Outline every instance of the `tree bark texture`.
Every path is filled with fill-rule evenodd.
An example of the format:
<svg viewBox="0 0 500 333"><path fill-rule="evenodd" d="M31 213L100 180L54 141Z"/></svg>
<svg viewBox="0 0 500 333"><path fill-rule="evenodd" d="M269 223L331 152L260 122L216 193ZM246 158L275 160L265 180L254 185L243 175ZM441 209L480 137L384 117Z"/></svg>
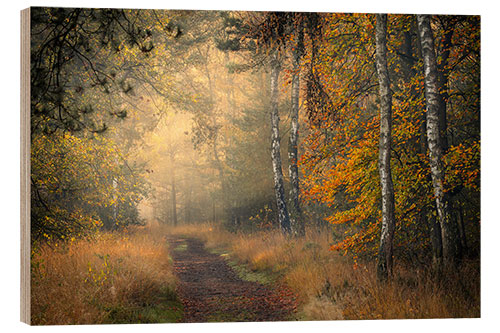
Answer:
<svg viewBox="0 0 500 333"><path fill-rule="evenodd" d="M274 180L274 184L278 214L280 229L286 234L291 233L291 228L289 215L286 204L284 186L280 148L279 122L278 101L278 81L280 69L280 65L276 54L273 54L271 61L271 75L270 79L271 103L271 126L272 134L271 138L272 144L272 161Z"/></svg>
<svg viewBox="0 0 500 333"><path fill-rule="evenodd" d="M431 239L432 251L432 261L435 268L442 266L442 237L441 226L436 216L428 215L431 210L426 207L422 207L420 214L419 223L425 223L428 225L430 233L429 234L429 238ZM426 130L427 124L427 117L426 113L423 113L422 118L422 122L420 128L420 142L419 142L421 154L427 154L428 150ZM429 174L427 181L432 182L432 178Z"/></svg>
<svg viewBox="0 0 500 333"><path fill-rule="evenodd" d="M300 202L299 176L298 173L298 148L299 126L299 106L300 84L300 59L302 55L303 41L303 34L302 25L299 25L295 34L297 36L296 39L295 49L293 53L293 68L291 94L291 127L289 137L289 150L288 154L289 160L289 174L291 186L290 193L290 211L292 231L296 236L303 236L305 233L305 229Z"/></svg>
<svg viewBox="0 0 500 333"><path fill-rule="evenodd" d="M457 263L460 257L460 250L457 223L451 218L450 207L450 202L448 196L444 190L444 174L442 137L440 133L440 88L438 84L438 74L434 44L434 40L430 24L430 15L417 15L418 26L424 62L425 86L427 121L427 141L429 150L429 154L431 174L436 205L437 215L441 229L443 252L443 260L446 265Z"/></svg>
<svg viewBox="0 0 500 333"><path fill-rule="evenodd" d="M392 97L390 89L390 82L387 61L387 48L386 44L387 18L386 14L377 14L376 31L376 61L379 84L380 104L380 131L379 154L379 171L381 187L382 201L382 220L381 235L377 267L377 275L380 280L386 279L392 274L393 260L393 241L395 226L395 214L394 193L390 163L391 155L392 108Z"/></svg>

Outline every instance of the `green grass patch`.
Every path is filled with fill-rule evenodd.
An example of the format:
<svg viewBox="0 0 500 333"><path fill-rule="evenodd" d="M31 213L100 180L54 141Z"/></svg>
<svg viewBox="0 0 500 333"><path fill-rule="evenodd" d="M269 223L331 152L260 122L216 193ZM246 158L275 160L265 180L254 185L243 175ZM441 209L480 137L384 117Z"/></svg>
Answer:
<svg viewBox="0 0 500 333"><path fill-rule="evenodd" d="M114 324L154 323L173 323L180 322L183 317L183 306L174 291L167 288L165 288L151 303L132 306L117 306L110 308L104 308L108 313L108 317L105 323Z"/></svg>
<svg viewBox="0 0 500 333"><path fill-rule="evenodd" d="M229 255L225 252L227 252L225 248L221 247L207 248L205 245L205 249L209 252L213 254L224 256L225 256Z"/></svg>
<svg viewBox="0 0 500 333"><path fill-rule="evenodd" d="M246 281L255 282L262 284L270 284L276 281L276 276L268 272L264 271L255 271L250 269L246 264L242 263L230 258L227 254L220 255L227 259L226 260L229 266L235 271L239 278Z"/></svg>
<svg viewBox="0 0 500 333"><path fill-rule="evenodd" d="M213 254L219 255L224 258L230 267L235 271L239 278L246 281L255 282L262 284L271 284L277 281L278 277L279 277L277 273L268 271L258 271L250 269L246 264L239 261L231 257L230 253L227 253L227 250L221 247L215 248L207 248L208 251Z"/></svg>
<svg viewBox="0 0 500 333"><path fill-rule="evenodd" d="M187 251L188 247L189 246L185 243L178 245L175 249L174 247L174 251L182 252Z"/></svg>

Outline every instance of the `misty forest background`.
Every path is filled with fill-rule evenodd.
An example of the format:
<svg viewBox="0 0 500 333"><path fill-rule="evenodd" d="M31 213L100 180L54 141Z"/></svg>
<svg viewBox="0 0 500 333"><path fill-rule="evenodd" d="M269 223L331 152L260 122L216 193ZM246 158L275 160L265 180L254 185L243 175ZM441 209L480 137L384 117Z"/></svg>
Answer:
<svg viewBox="0 0 500 333"><path fill-rule="evenodd" d="M300 319L329 319L479 317L480 195L480 21L478 16L379 15L365 14L31 8L31 223L32 319L34 323L69 323L182 321L181 306L166 317L147 316L138 308L159 304L154 292L168 286L169 302L176 302L175 283L163 235L175 233L203 239L208 247L226 247L232 256L254 271L272 272L298 294ZM136 267L138 262L151 263L150 270ZM67 299L61 309L50 300Z"/></svg>

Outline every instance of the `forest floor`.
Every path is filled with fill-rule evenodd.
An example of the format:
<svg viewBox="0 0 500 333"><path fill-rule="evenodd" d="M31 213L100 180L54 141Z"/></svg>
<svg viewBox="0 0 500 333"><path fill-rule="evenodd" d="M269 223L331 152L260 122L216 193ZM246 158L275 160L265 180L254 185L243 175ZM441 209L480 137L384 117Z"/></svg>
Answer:
<svg viewBox="0 0 500 333"><path fill-rule="evenodd" d="M479 262L467 261L462 265L460 271L438 280L433 272L421 266L412 266L398 262L391 283L381 284L377 279L375 265L370 261L358 261L335 251L330 251L332 236L326 231L312 229L302 238L288 238L278 231L260 231L252 233L230 232L218 225L208 224L197 224L170 228L166 231L169 244L169 254L173 261L171 269L176 276L176 294L184 306L184 317L180 321L190 322L211 321L331 320L446 318L461 318L480 317Z"/></svg>
<svg viewBox="0 0 500 333"><path fill-rule="evenodd" d="M174 272L179 280L177 292L184 308L183 322L223 322L246 321L276 321L293 320L297 305L296 296L285 286L270 282L249 281L250 279L243 279L241 275L241 268L233 267L225 260L224 255L213 253L206 250L202 241L195 238L184 238L173 236L168 239L173 263Z"/></svg>
<svg viewBox="0 0 500 333"><path fill-rule="evenodd" d="M210 223L169 228L163 226L130 228L126 231L96 234L93 238L48 244L36 244L31 262L31 308L33 325L204 322L368 319L387 318L476 318L480 316L479 262L464 262L459 272L440 281L428 271L399 264L391 282L383 285L377 281L375 265L369 262L360 262L354 265L353 259L330 250L331 238L327 232L309 232L305 237L291 239L283 236L279 230L248 233L232 233Z"/></svg>

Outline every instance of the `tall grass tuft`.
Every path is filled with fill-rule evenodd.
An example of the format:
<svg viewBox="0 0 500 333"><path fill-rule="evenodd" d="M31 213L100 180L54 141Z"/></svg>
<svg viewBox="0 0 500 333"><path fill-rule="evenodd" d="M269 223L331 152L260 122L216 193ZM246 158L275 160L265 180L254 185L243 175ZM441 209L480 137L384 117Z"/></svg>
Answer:
<svg viewBox="0 0 500 333"><path fill-rule="evenodd" d="M45 244L35 248L32 258L32 294L31 303L32 325L80 324L90 324L120 322L142 322L141 310L167 300L175 300L175 281L163 231L158 228L143 228L128 229L125 233L98 233L93 240L74 240L69 242L49 245Z"/></svg>

